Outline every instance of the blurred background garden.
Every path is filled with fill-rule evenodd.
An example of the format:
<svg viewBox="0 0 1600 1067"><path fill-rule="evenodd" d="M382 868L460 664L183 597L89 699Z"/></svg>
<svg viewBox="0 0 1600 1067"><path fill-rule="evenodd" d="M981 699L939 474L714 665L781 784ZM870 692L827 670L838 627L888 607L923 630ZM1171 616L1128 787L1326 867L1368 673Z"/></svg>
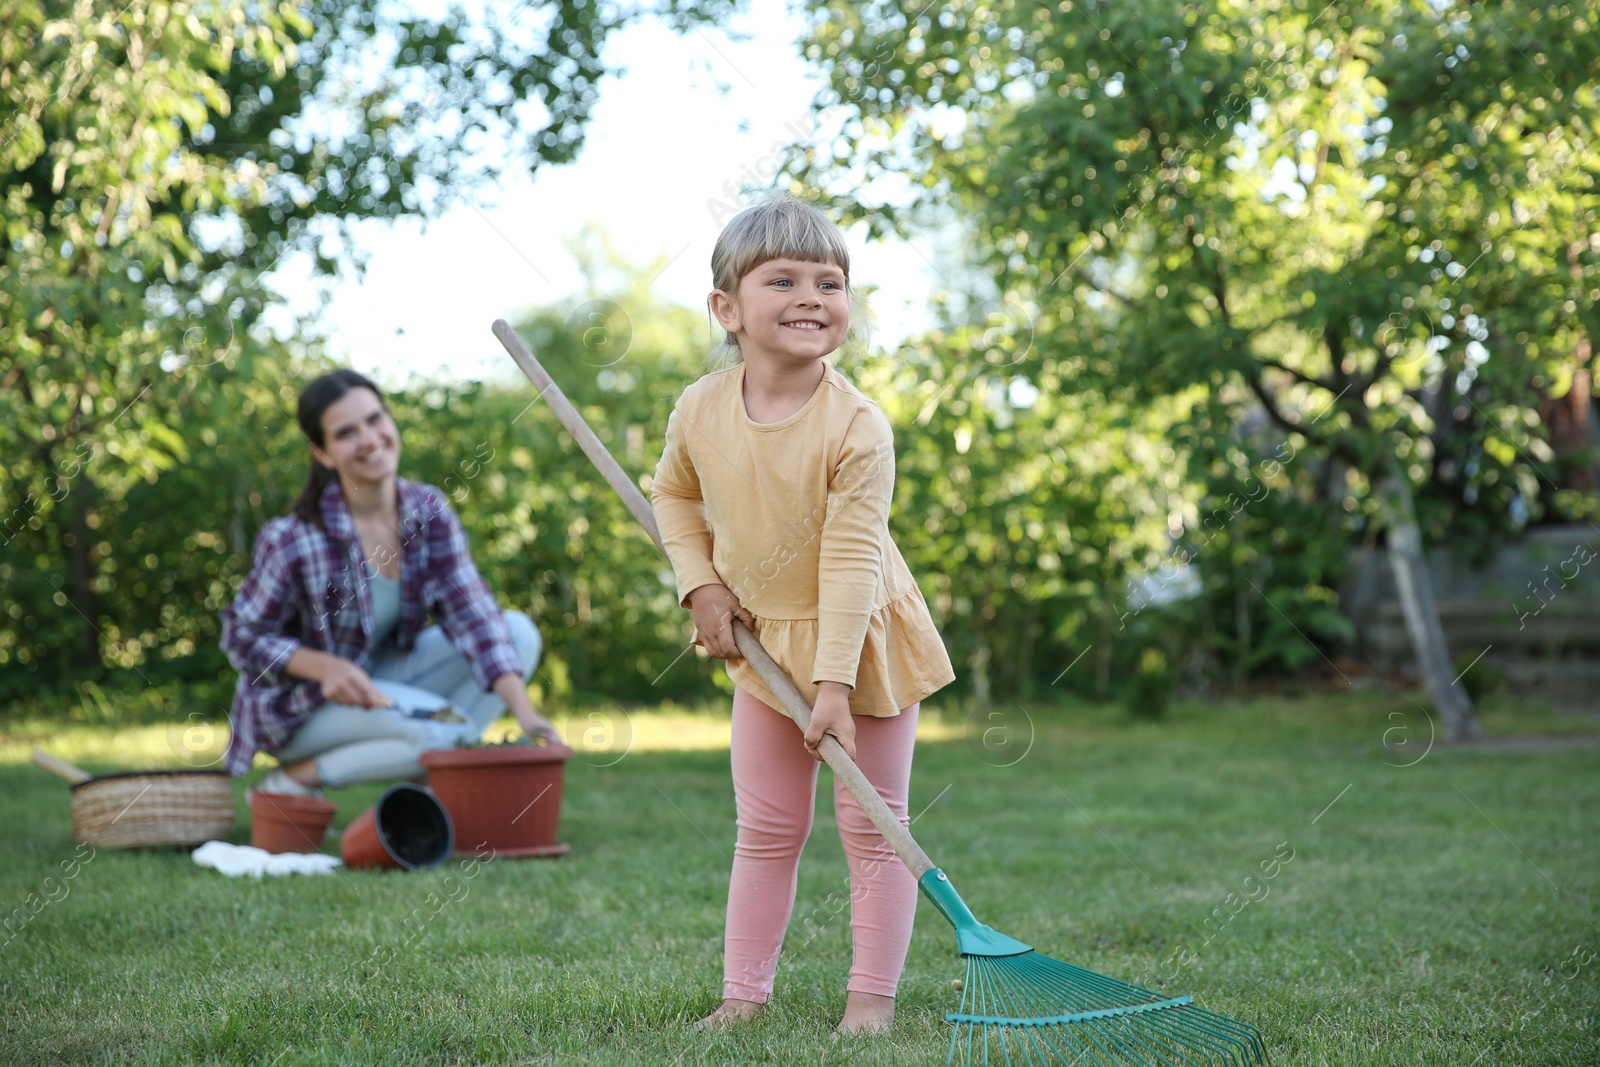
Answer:
<svg viewBox="0 0 1600 1067"><path fill-rule="evenodd" d="M1527 8L1438 3L1203 8L1157 4L1005 8L814 4L788 13L817 93L782 151L723 180L717 199L669 209L696 217L695 259L742 200L776 187L829 203L860 245L927 238L937 257L922 321L838 359L895 424L900 479L892 525L943 631L967 696L1123 698L1157 714L1164 694L1242 693L1261 683L1419 685L1428 675L1428 617L1459 693L1514 676L1563 702L1587 698L1600 650L1594 555L1600 440L1593 371L1597 286L1594 12L1585 5ZM73 8L9 0L0 40L0 179L7 235L0 271L1 696L13 710L57 693L61 715L225 714L232 677L217 647L218 617L248 566L254 533L298 491L307 454L292 417L297 390L340 350L325 317L284 314L286 275L360 278L359 226L434 216L517 175L576 160L605 75L607 36L644 21L691 40L736 9L718 0L676 0L659 9L491 4L441 12L370 3L146 2ZM390 387L409 476L447 489L492 588L546 631L543 700L648 702L708 693L720 672L693 655L656 554L508 363L471 375L367 363ZM504 309L614 451L647 485L674 395L701 371L711 339L704 314L651 285L667 267L618 253L601 218L564 237L581 282L574 291ZM1409 621L1390 564L1415 532L1432 594ZM491 346L487 324L439 309L468 350ZM648 199L649 178L616 177L616 201ZM766 103L733 69L722 95Z"/></svg>
<svg viewBox="0 0 1600 1067"><path fill-rule="evenodd" d="M849 949L840 923L796 951L790 999L755 1033L705 1039L679 1026L714 989L732 814L724 672L696 653L664 561L489 335L505 316L645 489L672 405L715 341L702 307L711 242L744 202L777 189L821 203L845 225L875 333L835 362L894 424L899 477L890 527L930 605L959 677L924 709L912 798L923 834L999 915L1092 967L1166 983L1262 1025L1279 1063L1589 1063L1596 1012L1593 819L1600 704L1600 425L1593 342L1600 327L1600 7L1593 3L871 3L704 0L542 3L345 0L0 0L0 794L17 830L6 867L6 1062L453 1062L748 1062L754 1058L901 1063L943 1054L949 947L918 936L895 1037L841 1052L820 1029ZM443 488L501 605L528 612L546 637L533 694L576 746L560 863L494 864L471 901L409 937L381 985L345 966L388 944L438 872L225 886L179 853L104 853L65 907L32 906L71 851L62 784L23 762L36 744L98 772L217 764L235 679L216 642L262 524L289 509L309 459L293 415L302 384L346 364L382 383L403 439L402 475ZM1235 925L1217 904L1280 840L1299 854L1278 892ZM841 869L806 861L800 912L832 907ZM374 797L340 790L341 822Z"/></svg>

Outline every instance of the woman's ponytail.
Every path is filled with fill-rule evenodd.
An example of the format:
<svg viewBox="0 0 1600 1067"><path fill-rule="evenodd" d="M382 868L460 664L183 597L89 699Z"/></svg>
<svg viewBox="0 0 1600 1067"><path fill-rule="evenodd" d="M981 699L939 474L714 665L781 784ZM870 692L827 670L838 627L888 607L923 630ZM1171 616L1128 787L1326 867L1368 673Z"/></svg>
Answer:
<svg viewBox="0 0 1600 1067"><path fill-rule="evenodd" d="M309 464L309 469L306 482L291 508L292 513L303 521L319 527L323 526L323 519L320 507L321 496L326 486L338 479L337 471L324 466L313 457Z"/></svg>

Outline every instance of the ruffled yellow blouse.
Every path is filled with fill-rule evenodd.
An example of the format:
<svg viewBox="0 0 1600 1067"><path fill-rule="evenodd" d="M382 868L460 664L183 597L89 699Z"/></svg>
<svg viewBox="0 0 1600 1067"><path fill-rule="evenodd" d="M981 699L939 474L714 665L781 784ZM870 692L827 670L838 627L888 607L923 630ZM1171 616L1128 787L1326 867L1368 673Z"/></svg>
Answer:
<svg viewBox="0 0 1600 1067"><path fill-rule="evenodd" d="M793 679L808 703L815 703L817 682L831 680L854 686L849 702L853 714L891 717L955 680L952 666L922 596L888 530L887 519L894 488L894 445L887 417L830 365L808 403L783 421L763 425L748 418L743 399L744 364L703 376L682 394L668 422L665 449L651 485L653 508L676 575L681 603L696 587L724 583L756 618L760 642ZM778 703L748 662L741 659L726 664L733 682L774 707Z"/></svg>

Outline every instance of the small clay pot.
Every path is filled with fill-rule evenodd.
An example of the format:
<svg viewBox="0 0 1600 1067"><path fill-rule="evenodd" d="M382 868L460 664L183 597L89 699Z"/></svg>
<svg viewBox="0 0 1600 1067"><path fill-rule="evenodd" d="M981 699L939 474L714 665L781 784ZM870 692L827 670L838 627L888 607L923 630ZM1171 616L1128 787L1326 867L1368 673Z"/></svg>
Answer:
<svg viewBox="0 0 1600 1067"><path fill-rule="evenodd" d="M270 853L315 853L320 851L328 826L336 812L336 805L324 800L302 796L256 792L251 795L252 830L251 841L253 846Z"/></svg>
<svg viewBox="0 0 1600 1067"><path fill-rule="evenodd" d="M430 787L449 812L454 823L459 854L486 854L491 848L495 857L520 858L563 855L571 846L556 842L564 783L564 765L575 753L565 745L511 745L482 748L443 749L424 752L419 761L428 770Z"/></svg>
<svg viewBox="0 0 1600 1067"><path fill-rule="evenodd" d="M407 783L389 788L375 804L347 826L341 840L341 856L348 867L380 867L412 870L437 866L450 858L454 840L453 826L447 811L428 790Z"/></svg>

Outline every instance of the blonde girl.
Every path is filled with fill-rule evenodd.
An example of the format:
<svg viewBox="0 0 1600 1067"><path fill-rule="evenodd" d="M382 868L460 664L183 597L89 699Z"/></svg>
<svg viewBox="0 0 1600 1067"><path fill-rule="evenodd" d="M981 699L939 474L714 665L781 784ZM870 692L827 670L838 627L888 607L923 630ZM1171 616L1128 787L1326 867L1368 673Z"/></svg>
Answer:
<svg viewBox="0 0 1600 1067"><path fill-rule="evenodd" d="M710 308L725 332L726 367L707 374L683 392L669 420L664 452L651 486L654 508L677 578L681 603L692 611L700 644L723 660L735 685L731 758L738 826L725 933L723 1004L701 1022L719 1023L757 1014L771 995L784 933L794 904L799 857L812 823L821 738L833 734L904 824L919 702L952 681L954 671L919 590L889 533L887 520L894 487L894 445L888 419L827 361L850 333L852 299L847 248L837 227L819 210L788 197L748 207L727 224L713 250ZM841 1032L877 1031L889 1026L914 918L917 883L847 792L835 783L836 818L850 870L853 955ZM730 627L736 617L751 627L813 708L810 728L802 734L737 650Z"/></svg>

